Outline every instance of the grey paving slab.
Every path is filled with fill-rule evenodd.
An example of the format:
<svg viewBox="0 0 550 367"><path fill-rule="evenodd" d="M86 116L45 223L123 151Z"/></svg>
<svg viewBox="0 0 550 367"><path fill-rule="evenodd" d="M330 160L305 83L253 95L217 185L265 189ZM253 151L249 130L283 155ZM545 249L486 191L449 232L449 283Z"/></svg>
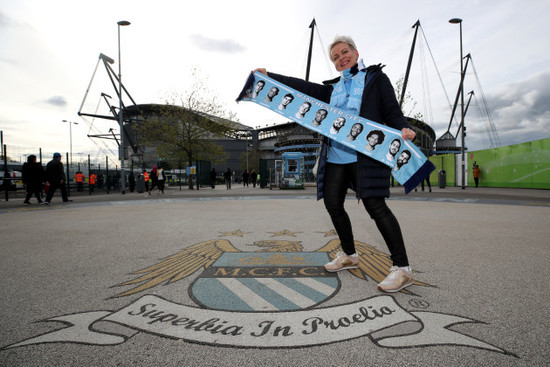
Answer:
<svg viewBox="0 0 550 367"><path fill-rule="evenodd" d="M550 222L548 196L544 189L526 192L453 190L418 193L405 197L396 192L389 204L401 223L412 267L421 285L412 286L409 293L384 294L376 290L376 282L368 276L363 279L346 270L331 278L320 273L318 262L337 241L322 203L315 201L312 190L289 192L235 188L231 193L221 189L179 193L172 189L164 195L74 197L73 205L56 204L49 207L0 204L0 261L2 317L0 324L0 366L192 366L237 365L401 366L545 366L549 358L548 272ZM361 205L352 198L346 203L356 237L365 258L388 252L384 242Z"/></svg>

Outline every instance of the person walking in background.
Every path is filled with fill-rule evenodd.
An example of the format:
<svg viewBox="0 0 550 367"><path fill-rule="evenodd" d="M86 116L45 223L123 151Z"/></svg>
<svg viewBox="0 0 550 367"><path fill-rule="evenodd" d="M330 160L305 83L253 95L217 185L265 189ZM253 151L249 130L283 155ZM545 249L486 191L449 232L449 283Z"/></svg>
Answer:
<svg viewBox="0 0 550 367"><path fill-rule="evenodd" d="M479 183L479 179L481 175L481 171L478 165L476 164L474 164L473 172L473 176L475 184L476 189L477 188Z"/></svg>
<svg viewBox="0 0 550 367"><path fill-rule="evenodd" d="M427 176L421 183L421 191L425 191L424 181L425 181L429 189L429 192L432 192L430 180L429 176ZM417 188L415 188L415 192L417 192Z"/></svg>
<svg viewBox="0 0 550 367"><path fill-rule="evenodd" d="M248 170L244 170L243 174L242 178L243 176L243 187L248 187L249 183L249 175Z"/></svg>
<svg viewBox="0 0 550 367"><path fill-rule="evenodd" d="M61 161L61 154L56 152L53 156L53 159L48 163L46 167L45 180L49 187L44 204L49 205L54 194L58 187L60 189L63 202L67 203L73 201L68 199L66 187L66 180L63 163Z"/></svg>
<svg viewBox="0 0 550 367"><path fill-rule="evenodd" d="M104 181L104 177L102 173L100 172L98 175L97 183L98 189L98 190L102 190L103 189Z"/></svg>
<svg viewBox="0 0 550 367"><path fill-rule="evenodd" d="M34 194L38 201L38 203L42 203L41 197L40 197L44 175L43 169L41 164L36 162L37 158L35 155L29 155L27 158L27 162L23 164L22 171L22 179L27 193L23 204L30 204L30 199L32 196Z"/></svg>
<svg viewBox="0 0 550 367"><path fill-rule="evenodd" d="M135 181L135 176L133 171L131 171L128 176L129 187L129 191L132 193L133 193L135 189L136 179Z"/></svg>
<svg viewBox="0 0 550 367"><path fill-rule="evenodd" d="M149 192L149 185L150 177L147 171L144 168L143 173L144 180L145 186L145 191Z"/></svg>
<svg viewBox="0 0 550 367"><path fill-rule="evenodd" d="M217 178L217 174L215 168L212 168L211 172L210 173L210 185L212 189L215 189L216 180Z"/></svg>
<svg viewBox="0 0 550 367"><path fill-rule="evenodd" d="M157 172L158 180L158 191L164 195L164 191L166 179L166 177L163 167L159 168Z"/></svg>
<svg viewBox="0 0 550 367"><path fill-rule="evenodd" d="M75 175L75 180L77 184L77 190L78 192L82 192L83 190L83 184L85 177L80 170Z"/></svg>
<svg viewBox="0 0 550 367"><path fill-rule="evenodd" d="M95 187L96 183L97 177L94 173L90 173L89 178L89 184L90 192L94 192Z"/></svg>
<svg viewBox="0 0 550 367"><path fill-rule="evenodd" d="M250 174L250 179L251 177L252 184L255 189L257 181L257 176L258 176L254 169L253 169Z"/></svg>
<svg viewBox="0 0 550 367"><path fill-rule="evenodd" d="M232 173L229 167L223 174L226 185L226 189L231 189L231 185Z"/></svg>
<svg viewBox="0 0 550 367"><path fill-rule="evenodd" d="M149 177L150 175L151 182L152 180L151 186L149 189L149 195L151 195L151 193L154 187L157 187L158 189L158 177L157 172L158 174L157 168L158 167L154 166L151 171Z"/></svg>
<svg viewBox="0 0 550 367"><path fill-rule="evenodd" d="M430 180L429 174L425 179L425 181L428 187L430 193L431 192L432 192ZM424 181L422 181L421 186L422 191L424 191Z"/></svg>

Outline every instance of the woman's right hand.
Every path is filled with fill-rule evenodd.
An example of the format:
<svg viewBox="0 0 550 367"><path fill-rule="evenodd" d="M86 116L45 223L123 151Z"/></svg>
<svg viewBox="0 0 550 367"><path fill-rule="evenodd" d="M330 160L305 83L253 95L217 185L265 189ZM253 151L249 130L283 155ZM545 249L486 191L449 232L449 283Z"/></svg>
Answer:
<svg viewBox="0 0 550 367"><path fill-rule="evenodd" d="M267 70L264 68L258 68L252 71L254 72L252 73L259 72L267 76Z"/></svg>

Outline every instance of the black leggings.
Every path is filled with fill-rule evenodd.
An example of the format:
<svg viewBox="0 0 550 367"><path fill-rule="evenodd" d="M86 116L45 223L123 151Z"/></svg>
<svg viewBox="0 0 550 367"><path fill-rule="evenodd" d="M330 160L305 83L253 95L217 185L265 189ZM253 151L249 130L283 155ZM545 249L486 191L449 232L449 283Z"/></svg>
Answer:
<svg viewBox="0 0 550 367"><path fill-rule="evenodd" d="M348 255L355 253L354 237L350 220L348 215L344 208L344 203L348 187L350 182L356 183L357 179L357 164L335 164L327 163L325 167L324 180L324 202L333 224L341 242L342 250ZM375 197L369 198L361 199L365 208L376 224L385 241L390 252L390 256L395 266L403 267L409 265L402 234L398 221L386 204L384 197Z"/></svg>
<svg viewBox="0 0 550 367"><path fill-rule="evenodd" d="M25 202L29 202L29 201L33 194L39 202L42 202L41 195L40 197L41 187L37 186L29 186L26 188L27 192Z"/></svg>

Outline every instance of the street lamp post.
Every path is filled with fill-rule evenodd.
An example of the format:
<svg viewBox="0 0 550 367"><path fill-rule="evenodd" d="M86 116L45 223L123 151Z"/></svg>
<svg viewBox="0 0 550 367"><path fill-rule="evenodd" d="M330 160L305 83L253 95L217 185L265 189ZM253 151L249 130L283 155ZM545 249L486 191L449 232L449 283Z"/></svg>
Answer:
<svg viewBox="0 0 550 367"><path fill-rule="evenodd" d="M249 174L249 148L252 148L253 146L253 145L248 143L248 140L246 143L246 169Z"/></svg>
<svg viewBox="0 0 550 367"><path fill-rule="evenodd" d="M124 164L125 157L124 142L123 119L122 94L121 66L120 38L120 27L130 25L131 23L127 21L117 21L118 27L118 47L119 69L118 77L119 81L119 114L120 136L120 142L119 155L121 162L121 192L123 196L125 193L125 162Z"/></svg>
<svg viewBox="0 0 550 367"><path fill-rule="evenodd" d="M68 162L69 166L72 162L72 126L73 124L77 125L79 123L77 122L73 122L66 120L62 120L62 122L66 122L69 123L70 131L70 162Z"/></svg>
<svg viewBox="0 0 550 367"><path fill-rule="evenodd" d="M460 24L460 56L461 78L460 84L461 86L461 123L460 125L461 131L461 185L462 189L465 189L465 177L466 173L465 158L465 139L464 110L464 89L463 85L465 74L464 76L463 59L463 52L462 29L462 19L458 18L453 18L448 21L453 24Z"/></svg>
<svg viewBox="0 0 550 367"><path fill-rule="evenodd" d="M245 149L246 153L246 170L248 173L249 166L249 162L248 151L249 145L247 141Z"/></svg>
<svg viewBox="0 0 550 367"><path fill-rule="evenodd" d="M67 161L68 167L70 169L72 162L72 126L73 124L77 125L78 124L77 122L73 122L66 120L62 120L62 122L65 122L69 123L70 131L70 158L68 163ZM68 195L70 195L70 186L69 181L70 183L70 177L67 177L67 185Z"/></svg>

